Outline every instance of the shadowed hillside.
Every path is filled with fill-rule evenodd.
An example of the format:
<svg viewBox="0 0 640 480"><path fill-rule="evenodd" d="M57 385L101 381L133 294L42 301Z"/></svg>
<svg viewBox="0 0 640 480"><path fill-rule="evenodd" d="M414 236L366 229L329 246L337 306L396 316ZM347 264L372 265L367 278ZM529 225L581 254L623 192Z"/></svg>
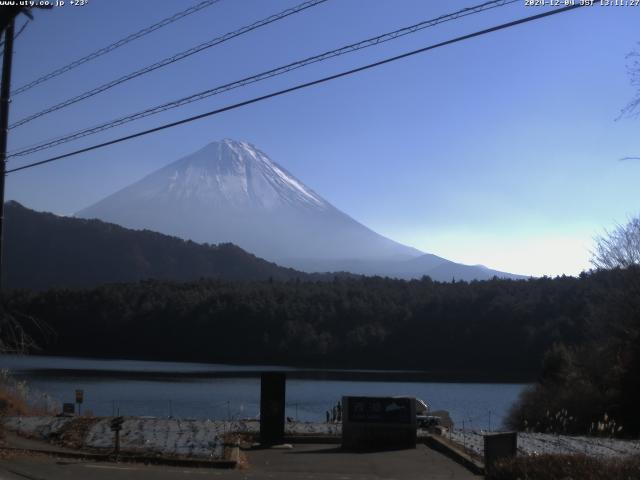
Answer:
<svg viewBox="0 0 640 480"><path fill-rule="evenodd" d="M204 277L231 280L266 280L271 278L276 280L321 278L321 275L311 275L270 263L251 254L232 244L202 245L146 230L140 231L132 230L97 220L86 220L33 211L15 202L8 202L5 207L6 225L5 231L4 272L5 285L9 288L30 288L41 289L57 287L80 288L115 282L129 282L152 278L182 281L194 280Z"/></svg>

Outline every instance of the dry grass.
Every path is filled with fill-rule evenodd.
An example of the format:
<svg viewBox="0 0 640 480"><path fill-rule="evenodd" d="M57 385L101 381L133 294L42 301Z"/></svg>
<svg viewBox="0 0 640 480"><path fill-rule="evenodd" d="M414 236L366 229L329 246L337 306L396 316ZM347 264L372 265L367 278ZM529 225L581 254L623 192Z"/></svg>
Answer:
<svg viewBox="0 0 640 480"><path fill-rule="evenodd" d="M521 456L499 463L491 474L485 478L492 480L636 480L640 480L640 456L604 459L582 455L554 455L547 454L532 456Z"/></svg>
<svg viewBox="0 0 640 480"><path fill-rule="evenodd" d="M0 443L4 437L4 418L8 416L34 416L53 415L59 411L57 404L52 398L46 395L35 395L30 391L25 382L21 382L14 379L5 368L0 371Z"/></svg>
<svg viewBox="0 0 640 480"><path fill-rule="evenodd" d="M16 392L6 389L0 387L0 443L4 442L4 427L3 420L5 416L16 415L26 415L30 410L28 405L23 396Z"/></svg>
<svg viewBox="0 0 640 480"><path fill-rule="evenodd" d="M0 388L0 417L4 416L19 415L26 415L30 413L31 409L24 397L17 392Z"/></svg>
<svg viewBox="0 0 640 480"><path fill-rule="evenodd" d="M40 394L31 390L26 382L16 380L7 369L0 369L0 416L27 415L54 415L60 411L59 403L54 399L46 394Z"/></svg>

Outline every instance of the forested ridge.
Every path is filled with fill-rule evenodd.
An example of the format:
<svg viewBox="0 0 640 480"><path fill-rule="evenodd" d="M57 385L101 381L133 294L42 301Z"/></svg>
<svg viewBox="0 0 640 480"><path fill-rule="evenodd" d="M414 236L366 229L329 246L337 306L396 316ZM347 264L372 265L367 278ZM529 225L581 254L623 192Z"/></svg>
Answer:
<svg viewBox="0 0 640 480"><path fill-rule="evenodd" d="M637 407L640 403L640 267L636 264L640 249L629 248L627 230L640 229L640 221L599 241L600 270L572 277L505 280L436 282L427 277L410 281L385 278L303 274L262 260L232 245L201 245L148 231L134 231L98 221L71 219L29 211L16 204L9 204L5 279L10 286L31 288L4 291L0 313L1 332L0 345L23 345L23 339L35 340L43 354L254 364L281 364L313 367L420 370L423 381L535 381L512 411L508 422L513 429L633 436L640 432ZM48 284L69 287L44 290Z"/></svg>
<svg viewBox="0 0 640 480"><path fill-rule="evenodd" d="M514 428L573 433L598 433L600 428L610 435L636 435L640 430L636 407L640 402L640 267L623 269L603 270L572 277L440 283L427 278L411 281L374 277L355 278L337 277L330 281L285 281L239 282L208 280L185 283L158 281L106 285L91 289L24 290L5 293L2 313L10 312L35 339L44 354L255 364L280 364L315 367L420 370L423 381L535 381L512 412L508 423Z"/></svg>
<svg viewBox="0 0 640 480"><path fill-rule="evenodd" d="M114 282L133 282L150 278L183 281L197 280L202 277L231 280L308 279L333 278L322 274L310 274L283 267L259 258L232 244L209 245L201 244L146 230L139 231L100 221L58 216L53 214L33 211L15 202L7 202L5 206L6 218L3 276L4 286L10 288L86 288Z"/></svg>
<svg viewBox="0 0 640 480"><path fill-rule="evenodd" d="M586 326L601 295L617 279L614 271L580 277L543 278L524 281L499 280L471 282L439 283L428 279L406 281L381 278L337 278L328 282L229 282L209 280L187 283L148 281L132 284L114 284L86 290L52 290L44 292L15 292L7 299L11 308L46 322L57 334L39 340L44 352L53 354L159 358L218 362L271 363L341 367L397 368L416 369L482 378L532 380L539 372L543 355L555 342L573 346L584 341Z"/></svg>

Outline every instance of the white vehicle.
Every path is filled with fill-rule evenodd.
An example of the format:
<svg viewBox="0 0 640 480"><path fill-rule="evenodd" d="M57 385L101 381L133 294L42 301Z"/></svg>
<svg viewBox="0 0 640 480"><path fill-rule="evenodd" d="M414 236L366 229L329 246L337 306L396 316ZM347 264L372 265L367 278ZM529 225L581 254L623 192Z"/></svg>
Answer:
<svg viewBox="0 0 640 480"><path fill-rule="evenodd" d="M416 414L417 424L418 428L427 428L439 425L441 420L439 416L430 415L429 413L430 409L429 405L420 398L415 397L416 409ZM414 398L414 397L404 396L397 396L393 398Z"/></svg>

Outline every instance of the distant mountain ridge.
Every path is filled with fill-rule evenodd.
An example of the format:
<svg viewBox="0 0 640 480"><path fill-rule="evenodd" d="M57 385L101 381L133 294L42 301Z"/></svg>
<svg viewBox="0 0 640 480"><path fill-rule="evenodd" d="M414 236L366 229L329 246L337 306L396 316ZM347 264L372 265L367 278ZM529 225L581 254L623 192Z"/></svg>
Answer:
<svg viewBox="0 0 640 480"><path fill-rule="evenodd" d="M76 213L80 218L96 218L134 229L147 229L202 243L233 243L258 256L282 265L309 272L346 271L358 274L390 276L400 278L418 278L426 274L440 281L486 279L494 277L523 278L519 276L475 266L461 265L398 243L375 232L336 208L256 147L246 142L225 139L211 144L152 173L127 187Z"/></svg>
<svg viewBox="0 0 640 480"><path fill-rule="evenodd" d="M87 288L109 283L122 283L150 279L188 281L209 278L228 280L309 280L322 279L322 275L312 275L276 265L259 258L232 244L202 245L150 231L135 231L97 220L87 220L33 211L13 201L5 203L4 285L10 288L46 289L51 288Z"/></svg>
<svg viewBox="0 0 640 480"><path fill-rule="evenodd" d="M315 258L320 259L397 257L408 258L419 256L421 252L388 239L365 227L337 209L256 148L245 142L222 140L208 145L200 150L157 171L76 214L82 218L96 218L131 228L152 230L199 242L217 243L231 242L260 257L276 262L293 258Z"/></svg>
<svg viewBox="0 0 640 480"><path fill-rule="evenodd" d="M375 261L371 260L346 260L326 261L300 260L289 263L297 269L308 272L339 271L349 272L357 275L380 276L409 280L428 276L434 280L446 282L461 280L467 281L478 280L489 280L495 278L526 279L530 277L498 271L481 265L467 265L456 263L433 254L424 254L420 256L408 259Z"/></svg>

